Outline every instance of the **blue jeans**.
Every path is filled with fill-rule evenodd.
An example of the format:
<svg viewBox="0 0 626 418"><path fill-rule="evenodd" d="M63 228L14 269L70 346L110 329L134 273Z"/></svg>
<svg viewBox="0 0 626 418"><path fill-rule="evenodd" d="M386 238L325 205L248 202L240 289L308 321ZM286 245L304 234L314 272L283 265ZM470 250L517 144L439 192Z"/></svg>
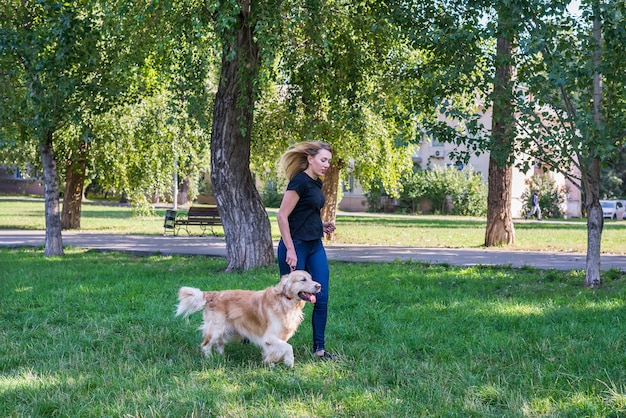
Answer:
<svg viewBox="0 0 626 418"><path fill-rule="evenodd" d="M321 292L316 295L316 302L314 305L312 316L313 348L314 352L324 349L325 337L325 331L327 319L328 294L329 282L329 267L326 253L321 239L310 241L305 241L294 239L294 246L298 260L296 270L304 270L310 273L314 281L321 283ZM286 248L281 238L278 245L277 256L280 275L289 274L291 270L290 266L286 263Z"/></svg>

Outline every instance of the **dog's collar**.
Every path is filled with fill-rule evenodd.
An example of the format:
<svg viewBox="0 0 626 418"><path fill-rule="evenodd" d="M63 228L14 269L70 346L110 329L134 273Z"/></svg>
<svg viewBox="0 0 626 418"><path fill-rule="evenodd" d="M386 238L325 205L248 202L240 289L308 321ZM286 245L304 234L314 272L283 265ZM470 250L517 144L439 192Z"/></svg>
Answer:
<svg viewBox="0 0 626 418"><path fill-rule="evenodd" d="M282 293L283 296L289 300L291 300L293 299L289 297L284 293Z"/></svg>

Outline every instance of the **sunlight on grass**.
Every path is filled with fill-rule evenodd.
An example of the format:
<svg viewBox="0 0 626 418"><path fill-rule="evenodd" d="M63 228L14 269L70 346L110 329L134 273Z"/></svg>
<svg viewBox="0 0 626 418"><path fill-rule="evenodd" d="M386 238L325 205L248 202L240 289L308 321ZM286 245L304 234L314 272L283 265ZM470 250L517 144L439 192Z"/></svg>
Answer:
<svg viewBox="0 0 626 418"><path fill-rule="evenodd" d="M472 409L481 408L485 406L491 407L496 406L506 406L506 402L505 391L498 387L492 384L485 385L469 388L466 402L466 406Z"/></svg>
<svg viewBox="0 0 626 418"><path fill-rule="evenodd" d="M621 382L618 386L614 381L610 380L606 382L599 380L606 388L605 392L603 395L606 403L610 405L614 409L623 413L626 413L626 386Z"/></svg>
<svg viewBox="0 0 626 418"><path fill-rule="evenodd" d="M495 305L495 312L500 315L503 315L517 317L524 317L534 315L544 315L544 308L540 306L528 304L512 303L505 303L507 304Z"/></svg>
<svg viewBox="0 0 626 418"><path fill-rule="evenodd" d="M600 300L596 301L590 301L580 308L581 310L594 311L592 310L604 311L619 310L623 310L626 306L626 300Z"/></svg>
<svg viewBox="0 0 626 418"><path fill-rule="evenodd" d="M612 389L607 391L607 395L605 397L605 401L609 404L611 408L622 413L626 413L626 394L623 387L618 391Z"/></svg>
<svg viewBox="0 0 626 418"><path fill-rule="evenodd" d="M59 379L49 376L43 376L38 374L29 368L28 370L21 370L18 374L11 376L0 375L0 393L18 389L23 390L45 390L48 388L56 386L60 383Z"/></svg>
<svg viewBox="0 0 626 418"><path fill-rule="evenodd" d="M564 409L572 414L577 414L577 416L597 416L598 411L597 402L597 396L588 394L581 391L573 391L571 395L564 399L562 403L561 409Z"/></svg>
<svg viewBox="0 0 626 418"><path fill-rule="evenodd" d="M539 416L552 416L556 409L556 406L552 397L532 397L531 401L524 403L521 409L524 416L532 417Z"/></svg>

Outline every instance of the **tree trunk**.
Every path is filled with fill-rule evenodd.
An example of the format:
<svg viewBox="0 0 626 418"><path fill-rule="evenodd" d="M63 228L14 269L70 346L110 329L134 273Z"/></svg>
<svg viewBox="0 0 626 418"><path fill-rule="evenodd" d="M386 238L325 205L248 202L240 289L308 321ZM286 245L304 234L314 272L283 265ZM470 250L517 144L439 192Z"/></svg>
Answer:
<svg viewBox="0 0 626 418"><path fill-rule="evenodd" d="M185 205L188 201L188 200L190 185L191 181L189 176L188 176L183 179L183 180L181 184L180 191L178 194L178 204Z"/></svg>
<svg viewBox="0 0 626 418"><path fill-rule="evenodd" d="M340 175L340 171L343 166L341 159L335 163L332 163L326 173L323 180L323 186L322 190L325 196L326 200L325 206L322 209L321 214L323 222L335 222L336 218L336 211L338 203L338 191ZM335 241L335 233L326 234L326 240Z"/></svg>
<svg viewBox="0 0 626 418"><path fill-rule="evenodd" d="M601 249L601 240L604 220L601 206L599 202L600 164L599 158L593 156L595 150L589 150L586 161L590 161L583 174L583 184L585 191L585 207L587 211L587 234L588 238L586 264L585 285L589 287L597 287L601 285L601 265L600 261ZM598 16L599 12L594 8L596 15L593 22L593 34L598 46L594 52L593 59L595 69L593 79L593 102L594 122L598 132L602 132L603 120L602 116L603 98L601 75L597 70L601 64L602 39L601 32L601 26Z"/></svg>
<svg viewBox="0 0 626 418"><path fill-rule="evenodd" d="M585 201L585 208L587 212L587 253L586 262L585 285L589 287L597 287L601 285L601 266L600 262L601 248L601 239L603 228L603 212L599 200L600 162L598 158L594 158L583 175L583 183L585 191L584 195Z"/></svg>
<svg viewBox="0 0 626 418"><path fill-rule="evenodd" d="M66 230L71 229L80 229L81 223L81 212L86 166L86 156L88 145L84 142L80 147L77 160L69 162L66 172L66 181L61 220L62 224L62 229Z"/></svg>
<svg viewBox="0 0 626 418"><path fill-rule="evenodd" d="M254 23L250 19L250 3L244 1L235 25L233 37L225 36L219 87L216 95L211 138L211 177L214 193L224 228L226 243L228 265L226 271L243 270L272 265L275 261L269 220L249 167L250 159L250 136L252 123L254 100L254 81L260 65L259 47L254 38Z"/></svg>
<svg viewBox="0 0 626 418"><path fill-rule="evenodd" d="M511 210L512 182L512 169L508 160L513 151L513 144L515 132L514 105L512 99L512 81L515 67L511 64L512 50L511 43L501 34L497 41L496 63L498 63L494 85L493 116L491 157L489 163L487 224L485 238L485 246L509 245L515 243L515 232ZM506 26L506 18L499 17L501 26Z"/></svg>
<svg viewBox="0 0 626 418"><path fill-rule="evenodd" d="M54 154L52 141L53 137L52 131L46 131L44 140L40 145L41 159L43 168L44 180L45 218L46 230L45 249L44 256L57 256L64 255L62 239L62 232L59 207L59 197L58 174Z"/></svg>
<svg viewBox="0 0 626 418"><path fill-rule="evenodd" d="M485 241L485 246L490 246L509 245L515 243L515 231L511 213L511 201L512 167L501 168L495 160L490 157L488 180L488 199L487 222Z"/></svg>

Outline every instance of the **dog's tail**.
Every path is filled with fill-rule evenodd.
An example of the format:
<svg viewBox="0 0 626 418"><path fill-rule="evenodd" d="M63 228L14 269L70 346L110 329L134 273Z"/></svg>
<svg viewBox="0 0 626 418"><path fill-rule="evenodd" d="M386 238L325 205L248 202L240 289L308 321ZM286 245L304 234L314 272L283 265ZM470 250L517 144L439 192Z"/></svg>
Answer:
<svg viewBox="0 0 626 418"><path fill-rule="evenodd" d="M203 309L206 303L204 296L204 292L199 289L195 288L187 287L181 287L178 293L178 298L179 302L176 313L176 316L183 314L187 316Z"/></svg>

